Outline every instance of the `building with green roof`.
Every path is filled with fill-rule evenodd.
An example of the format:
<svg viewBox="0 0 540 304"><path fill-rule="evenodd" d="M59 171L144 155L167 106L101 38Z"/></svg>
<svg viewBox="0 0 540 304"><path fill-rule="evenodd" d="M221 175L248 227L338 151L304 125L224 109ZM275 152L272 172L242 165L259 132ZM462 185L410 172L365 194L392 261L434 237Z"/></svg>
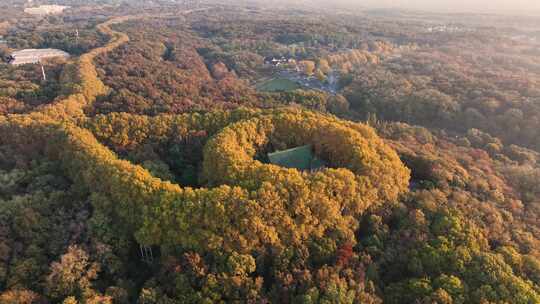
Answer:
<svg viewBox="0 0 540 304"><path fill-rule="evenodd" d="M281 151L274 152L268 154L269 161L273 164L288 168L293 168L304 171L310 171L320 169L325 167L325 163L314 155L313 150L311 145L307 145L298 147Z"/></svg>

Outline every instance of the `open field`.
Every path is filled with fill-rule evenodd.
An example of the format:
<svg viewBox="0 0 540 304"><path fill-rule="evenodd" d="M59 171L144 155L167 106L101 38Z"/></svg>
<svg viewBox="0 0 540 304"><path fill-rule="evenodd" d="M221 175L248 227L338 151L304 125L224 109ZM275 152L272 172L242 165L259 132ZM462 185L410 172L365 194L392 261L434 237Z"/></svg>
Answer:
<svg viewBox="0 0 540 304"><path fill-rule="evenodd" d="M288 79L282 78L275 78L261 84L257 86L257 89L261 91L271 92L284 91L290 91L295 90L301 88L301 87L302 86L295 82Z"/></svg>

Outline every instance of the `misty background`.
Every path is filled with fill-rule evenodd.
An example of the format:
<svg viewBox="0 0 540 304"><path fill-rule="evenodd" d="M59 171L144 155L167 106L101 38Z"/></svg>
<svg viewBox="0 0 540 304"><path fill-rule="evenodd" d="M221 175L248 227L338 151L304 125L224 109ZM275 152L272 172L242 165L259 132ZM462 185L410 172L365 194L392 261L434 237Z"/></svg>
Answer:
<svg viewBox="0 0 540 304"><path fill-rule="evenodd" d="M394 7L429 10L440 11L445 11L466 12L470 11L479 13L484 12L499 12L503 13L508 12L526 12L531 10L536 11L540 10L540 0L349 0L349 2L356 3L364 2L368 6L390 7Z"/></svg>
<svg viewBox="0 0 540 304"><path fill-rule="evenodd" d="M421 10L437 12L461 12L465 13L469 12L480 13L496 13L511 14L518 13L533 14L540 13L540 0L330 0L312 0L296 1L288 0L295 3L302 2L306 3L310 2L328 6L352 6L360 8L395 8Z"/></svg>

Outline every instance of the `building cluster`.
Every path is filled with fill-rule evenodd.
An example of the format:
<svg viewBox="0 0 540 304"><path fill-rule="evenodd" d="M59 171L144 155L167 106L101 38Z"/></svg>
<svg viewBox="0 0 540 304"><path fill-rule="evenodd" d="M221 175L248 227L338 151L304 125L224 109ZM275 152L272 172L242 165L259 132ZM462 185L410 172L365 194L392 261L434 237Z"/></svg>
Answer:
<svg viewBox="0 0 540 304"><path fill-rule="evenodd" d="M265 65L271 65L275 67L277 67L288 64L292 64L290 65L296 64L296 60L293 58L287 58L282 56L282 57L277 58L275 57L266 57L264 61Z"/></svg>
<svg viewBox="0 0 540 304"><path fill-rule="evenodd" d="M439 32L440 33L444 32L453 33L466 32L470 31L469 29L457 26L449 25L439 25L437 26L428 27L427 29L427 32L431 33L435 33Z"/></svg>

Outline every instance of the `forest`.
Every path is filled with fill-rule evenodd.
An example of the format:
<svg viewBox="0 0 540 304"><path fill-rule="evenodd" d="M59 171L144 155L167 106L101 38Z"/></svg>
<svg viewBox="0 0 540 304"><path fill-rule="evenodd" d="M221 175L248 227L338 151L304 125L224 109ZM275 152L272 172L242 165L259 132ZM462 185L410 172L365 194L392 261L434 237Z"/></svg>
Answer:
<svg viewBox="0 0 540 304"><path fill-rule="evenodd" d="M62 0L54 3L70 6L62 14L43 16L25 15L26 0L10 0L0 3L0 143L0 304L197 303L506 304L540 304L540 95L539 42L540 24L536 19L505 16L459 17L408 11L320 11L300 4L279 9L264 3L170 1ZM325 166L310 170L276 165L268 155L304 146ZM70 53L69 59L49 58L36 64L12 65L7 59L14 50L52 48Z"/></svg>

